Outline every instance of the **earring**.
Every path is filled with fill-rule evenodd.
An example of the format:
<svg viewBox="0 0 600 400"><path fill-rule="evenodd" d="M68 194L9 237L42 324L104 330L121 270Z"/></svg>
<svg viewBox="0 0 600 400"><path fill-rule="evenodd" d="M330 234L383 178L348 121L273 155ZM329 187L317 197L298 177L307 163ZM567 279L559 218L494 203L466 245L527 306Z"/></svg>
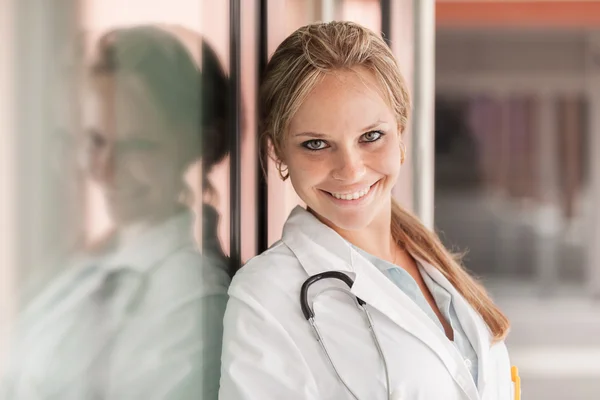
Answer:
<svg viewBox="0 0 600 400"><path fill-rule="evenodd" d="M282 168L282 162L283 161L279 160L276 163L276 167L279 173L279 175L283 182L289 178L289 174L287 166L284 167L286 168Z"/></svg>
<svg viewBox="0 0 600 400"><path fill-rule="evenodd" d="M404 143L405 142L401 142L400 144L401 148L401 165L403 165L405 160L406 151L406 147Z"/></svg>

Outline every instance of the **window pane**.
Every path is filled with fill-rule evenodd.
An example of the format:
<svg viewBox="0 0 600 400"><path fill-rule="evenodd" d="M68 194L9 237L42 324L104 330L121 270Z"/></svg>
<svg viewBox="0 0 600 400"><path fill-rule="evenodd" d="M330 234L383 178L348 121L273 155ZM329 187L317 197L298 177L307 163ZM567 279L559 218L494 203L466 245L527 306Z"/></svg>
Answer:
<svg viewBox="0 0 600 400"><path fill-rule="evenodd" d="M199 1L130 1L125 8L121 1L56 1L38 7L15 1L17 38L13 60L16 78L15 102L16 208L19 221L12 288L15 309L9 355L1 354L6 366L0 378L0 397L10 399L49 398L74 399L136 399L141 398L216 399L219 385L222 321L230 278L229 252L229 121L238 117L229 113L229 11L226 2L211 2L215 9L203 10Z"/></svg>

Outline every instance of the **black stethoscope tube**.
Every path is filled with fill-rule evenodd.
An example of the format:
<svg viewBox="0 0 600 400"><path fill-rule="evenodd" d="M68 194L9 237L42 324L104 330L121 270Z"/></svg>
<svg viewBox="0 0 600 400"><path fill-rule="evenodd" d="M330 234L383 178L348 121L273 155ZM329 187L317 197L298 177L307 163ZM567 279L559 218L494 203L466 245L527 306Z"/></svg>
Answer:
<svg viewBox="0 0 600 400"><path fill-rule="evenodd" d="M354 281L346 274L342 272L336 271L328 271L321 273L317 274L310 277L304 282L301 288L300 301L302 311L304 316L307 321L314 317L314 312L310 307L308 301L308 291L311 285L319 280L332 278L340 280L344 282L350 288L352 288ZM356 297L358 304L362 306L366 304L362 299Z"/></svg>

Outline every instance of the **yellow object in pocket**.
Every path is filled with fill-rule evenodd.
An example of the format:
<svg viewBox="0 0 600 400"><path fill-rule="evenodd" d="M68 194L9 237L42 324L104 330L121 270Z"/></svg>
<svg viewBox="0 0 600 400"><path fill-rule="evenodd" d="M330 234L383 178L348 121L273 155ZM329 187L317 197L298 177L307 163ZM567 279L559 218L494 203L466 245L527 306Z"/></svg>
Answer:
<svg viewBox="0 0 600 400"><path fill-rule="evenodd" d="M511 369L511 379L514 384L514 400L521 400L521 384L520 377L518 372L518 368L516 366L512 366Z"/></svg>

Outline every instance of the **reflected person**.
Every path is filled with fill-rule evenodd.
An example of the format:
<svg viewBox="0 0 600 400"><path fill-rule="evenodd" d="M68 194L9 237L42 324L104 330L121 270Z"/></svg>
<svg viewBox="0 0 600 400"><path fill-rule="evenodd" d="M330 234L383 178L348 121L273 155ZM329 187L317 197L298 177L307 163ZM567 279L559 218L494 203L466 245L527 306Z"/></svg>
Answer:
<svg viewBox="0 0 600 400"><path fill-rule="evenodd" d="M226 102L218 96L227 92L228 82L213 52L204 44L202 63L211 67L202 73L186 48L175 36L160 28L141 26L112 31L102 36L95 49L95 56L86 76L84 98L85 144L79 157L90 179L100 188L116 230L91 249L71 258L68 269L30 304L19 323L5 394L10 399L216 399L218 390L222 321L229 281L227 262L217 240L202 240L214 246L201 255L193 236L194 216L185 203L191 192L184 182L184 172L199 159L203 132L211 132L212 147L204 149L203 170L210 170L209 164L223 158L226 146L219 144L226 118ZM217 230L204 228L204 236ZM211 90L204 90L203 81Z"/></svg>

